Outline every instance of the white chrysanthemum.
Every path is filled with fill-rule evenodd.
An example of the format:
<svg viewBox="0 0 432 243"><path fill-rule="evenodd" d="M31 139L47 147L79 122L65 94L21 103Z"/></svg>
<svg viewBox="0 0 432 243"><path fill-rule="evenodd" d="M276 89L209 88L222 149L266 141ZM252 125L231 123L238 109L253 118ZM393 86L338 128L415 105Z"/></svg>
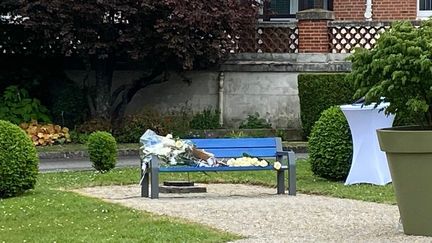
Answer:
<svg viewBox="0 0 432 243"><path fill-rule="evenodd" d="M265 160L261 160L259 163L260 166L264 167L268 166L268 162Z"/></svg>
<svg viewBox="0 0 432 243"><path fill-rule="evenodd" d="M172 165L177 165L177 161L176 160L173 156L171 159L170 157L169 164Z"/></svg>
<svg viewBox="0 0 432 243"><path fill-rule="evenodd" d="M246 157L243 157L235 159L230 159L227 161L227 165L230 166L264 166L262 167L268 166L268 162L264 160L260 160L257 158Z"/></svg>
<svg viewBox="0 0 432 243"><path fill-rule="evenodd" d="M279 170L281 167L281 163L279 162L275 162L273 166L275 168L273 169Z"/></svg>
<svg viewBox="0 0 432 243"><path fill-rule="evenodd" d="M175 147L179 148L179 149L183 148L184 144L181 140L179 140L175 142Z"/></svg>

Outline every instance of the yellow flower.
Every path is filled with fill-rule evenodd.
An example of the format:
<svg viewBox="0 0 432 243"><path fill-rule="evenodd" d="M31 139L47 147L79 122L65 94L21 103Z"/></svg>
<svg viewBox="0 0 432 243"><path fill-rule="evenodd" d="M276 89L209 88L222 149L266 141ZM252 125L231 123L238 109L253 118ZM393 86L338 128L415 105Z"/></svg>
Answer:
<svg viewBox="0 0 432 243"><path fill-rule="evenodd" d="M273 167L275 168L273 169L279 170L281 167L281 163L279 162L275 162Z"/></svg>

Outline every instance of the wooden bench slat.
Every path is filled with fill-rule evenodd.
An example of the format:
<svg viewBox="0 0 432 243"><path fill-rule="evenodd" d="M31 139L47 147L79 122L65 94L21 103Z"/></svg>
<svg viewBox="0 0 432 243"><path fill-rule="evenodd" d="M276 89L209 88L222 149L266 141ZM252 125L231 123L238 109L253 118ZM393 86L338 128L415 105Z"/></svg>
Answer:
<svg viewBox="0 0 432 243"><path fill-rule="evenodd" d="M227 139L220 138L218 139L190 139L197 147L201 149L220 148L272 148L276 149L276 142L274 138L244 138L232 139L226 138Z"/></svg>
<svg viewBox="0 0 432 243"><path fill-rule="evenodd" d="M276 152L275 148L210 148L204 150L215 155L216 158L236 158L243 157L243 154L247 154L253 157L274 157L276 156Z"/></svg>

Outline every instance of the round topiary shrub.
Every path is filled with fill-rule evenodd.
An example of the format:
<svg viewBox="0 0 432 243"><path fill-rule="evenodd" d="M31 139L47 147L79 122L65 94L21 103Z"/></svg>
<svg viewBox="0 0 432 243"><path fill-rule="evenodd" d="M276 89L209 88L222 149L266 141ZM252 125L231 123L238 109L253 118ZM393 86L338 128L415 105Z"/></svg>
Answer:
<svg viewBox="0 0 432 243"><path fill-rule="evenodd" d="M17 126L7 121L0 120L0 198L11 197L21 194L29 189L33 189L36 183L38 172L38 167L39 159L34 145L31 140L23 130Z"/></svg>
<svg viewBox="0 0 432 243"><path fill-rule="evenodd" d="M115 139L110 133L101 131L97 131L90 134L88 140L88 149L90 160L93 164L94 168L102 173L107 172L115 167L116 162L117 158L117 144Z"/></svg>
<svg viewBox="0 0 432 243"><path fill-rule="evenodd" d="M309 140L309 150L310 154L311 168L314 174L327 179L334 180L345 180L349 172L351 166L353 151L351 134L349 128L348 122L339 107L335 106L323 111L318 121L314 125Z"/></svg>

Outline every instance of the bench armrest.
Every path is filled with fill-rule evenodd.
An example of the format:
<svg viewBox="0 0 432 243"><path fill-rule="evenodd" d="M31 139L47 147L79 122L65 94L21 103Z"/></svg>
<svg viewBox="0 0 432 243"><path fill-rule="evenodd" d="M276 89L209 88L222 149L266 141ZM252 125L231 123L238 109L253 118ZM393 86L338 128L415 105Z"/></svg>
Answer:
<svg viewBox="0 0 432 243"><path fill-rule="evenodd" d="M291 150L287 151L277 151L276 154L277 161L282 162L284 156L286 156L288 161L288 171L289 185L288 192L289 190L289 195L296 195L296 164L295 153Z"/></svg>
<svg viewBox="0 0 432 243"><path fill-rule="evenodd" d="M295 153L291 150L287 151L277 151L276 154L277 159L280 160L277 158L283 159L284 156L287 156L289 166L290 165L295 165ZM280 158L281 157L283 158Z"/></svg>

